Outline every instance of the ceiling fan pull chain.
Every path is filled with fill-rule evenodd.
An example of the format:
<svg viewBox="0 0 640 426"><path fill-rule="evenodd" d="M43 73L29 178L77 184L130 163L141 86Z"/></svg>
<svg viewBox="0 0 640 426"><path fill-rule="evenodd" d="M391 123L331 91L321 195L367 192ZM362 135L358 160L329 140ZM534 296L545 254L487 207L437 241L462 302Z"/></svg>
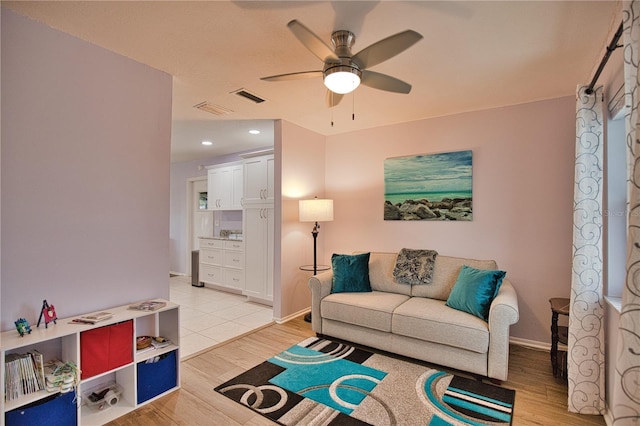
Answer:
<svg viewBox="0 0 640 426"><path fill-rule="evenodd" d="M352 92L352 121L355 121L355 92L356 91Z"/></svg>
<svg viewBox="0 0 640 426"><path fill-rule="evenodd" d="M333 103L333 92L330 92L331 100L331 105L333 105L329 108L330 110L330 115L331 127L335 126L334 125L333 116L333 108L334 110Z"/></svg>

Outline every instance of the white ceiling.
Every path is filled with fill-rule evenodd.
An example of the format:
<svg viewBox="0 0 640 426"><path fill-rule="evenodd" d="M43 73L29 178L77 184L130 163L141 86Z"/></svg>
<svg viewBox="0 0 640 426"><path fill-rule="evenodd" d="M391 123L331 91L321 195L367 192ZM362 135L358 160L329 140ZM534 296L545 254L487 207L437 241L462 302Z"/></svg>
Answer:
<svg viewBox="0 0 640 426"><path fill-rule="evenodd" d="M497 1L360 1L248 2L244 1L108 2L81 1L13 2L2 1L3 5L63 31L174 75L172 161L182 161L227 154L272 144L273 119L283 119L322 134L327 135L457 113L572 95L577 84L588 83L615 29L619 3L614 1ZM296 18L329 44L332 30L345 29L355 33L354 54L378 40L412 28L425 38L401 54L371 69L412 83L414 89L407 95L390 93L362 86L331 110L324 105L325 89L320 78L280 82L261 81L260 77L290 72L322 69L322 63L295 38L285 25ZM192 107L204 100L233 111L229 115L215 116ZM256 104L231 93L242 88L263 98L267 101ZM265 129L260 136L249 138L248 128ZM206 149L199 144L204 139L211 139L215 145Z"/></svg>

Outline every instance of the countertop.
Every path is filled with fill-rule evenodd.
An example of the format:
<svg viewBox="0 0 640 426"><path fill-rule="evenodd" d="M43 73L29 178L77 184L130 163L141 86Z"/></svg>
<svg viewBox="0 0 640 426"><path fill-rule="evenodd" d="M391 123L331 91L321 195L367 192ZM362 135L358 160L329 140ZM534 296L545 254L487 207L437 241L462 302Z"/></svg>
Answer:
<svg viewBox="0 0 640 426"><path fill-rule="evenodd" d="M204 239L222 240L225 241L243 241L243 239L241 238L235 238L223 237L205 236L201 236L197 238Z"/></svg>

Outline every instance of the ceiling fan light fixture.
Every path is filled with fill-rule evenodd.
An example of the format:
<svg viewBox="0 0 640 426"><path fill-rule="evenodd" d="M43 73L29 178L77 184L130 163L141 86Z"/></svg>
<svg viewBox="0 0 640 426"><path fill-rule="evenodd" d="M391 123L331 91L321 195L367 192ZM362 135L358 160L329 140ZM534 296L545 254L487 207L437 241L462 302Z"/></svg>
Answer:
<svg viewBox="0 0 640 426"><path fill-rule="evenodd" d="M352 92L358 87L361 81L361 71L354 67L346 65L339 65L326 69L324 72L324 83L326 87L334 93L345 94Z"/></svg>

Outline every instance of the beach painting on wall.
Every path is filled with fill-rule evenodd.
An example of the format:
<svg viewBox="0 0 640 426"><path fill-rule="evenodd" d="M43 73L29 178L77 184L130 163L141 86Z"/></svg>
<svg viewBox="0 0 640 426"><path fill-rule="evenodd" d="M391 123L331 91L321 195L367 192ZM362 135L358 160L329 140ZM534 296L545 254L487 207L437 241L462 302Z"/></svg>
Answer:
<svg viewBox="0 0 640 426"><path fill-rule="evenodd" d="M472 195L472 150L389 158L385 159L384 166L385 199L384 210L384 220L455 221L469 221L473 220Z"/></svg>

